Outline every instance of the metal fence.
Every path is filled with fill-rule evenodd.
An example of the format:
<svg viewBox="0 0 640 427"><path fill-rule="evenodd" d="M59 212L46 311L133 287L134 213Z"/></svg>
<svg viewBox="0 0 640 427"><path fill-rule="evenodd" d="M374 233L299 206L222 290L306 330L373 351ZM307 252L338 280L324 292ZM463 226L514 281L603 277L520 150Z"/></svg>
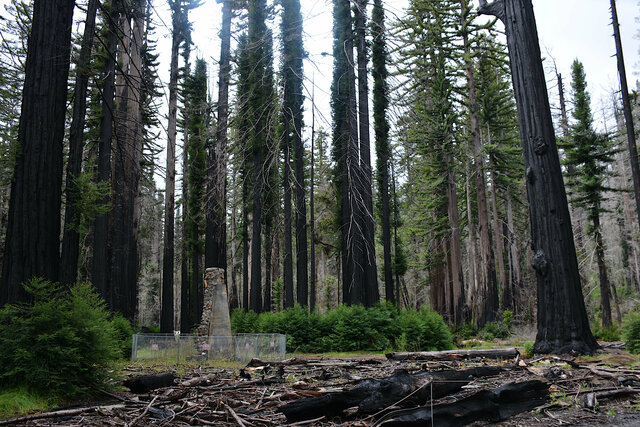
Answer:
<svg viewBox="0 0 640 427"><path fill-rule="evenodd" d="M238 334L231 336L205 336L174 334L134 334L132 341L132 361L164 361L168 363L195 361L206 361L211 360L247 362L253 358L259 358L265 360L282 360L286 358L286 336L281 334Z"/></svg>

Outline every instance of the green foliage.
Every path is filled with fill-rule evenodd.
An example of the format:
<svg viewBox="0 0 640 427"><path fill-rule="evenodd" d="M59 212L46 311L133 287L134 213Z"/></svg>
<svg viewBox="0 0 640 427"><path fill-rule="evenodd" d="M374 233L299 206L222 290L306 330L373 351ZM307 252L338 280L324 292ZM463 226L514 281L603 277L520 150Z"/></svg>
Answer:
<svg viewBox="0 0 640 427"><path fill-rule="evenodd" d="M99 202L105 200L110 193L110 186L108 182L97 182L94 177L93 173L82 173L73 179L72 189L75 199L75 209L81 216L81 220L66 224L66 226L75 228L75 231L83 235L88 233L91 229L91 223L99 216L106 214L110 209L110 205Z"/></svg>
<svg viewBox="0 0 640 427"><path fill-rule="evenodd" d="M614 323L607 327L603 327L600 322L596 322L591 325L592 335L598 340L607 341L607 342L620 340L620 331L618 325Z"/></svg>
<svg viewBox="0 0 640 427"><path fill-rule="evenodd" d="M452 331L455 337L456 337L456 341L472 339L478 335L478 330L476 326L473 322L468 322L463 325L456 327L454 327Z"/></svg>
<svg viewBox="0 0 640 427"><path fill-rule="evenodd" d="M505 310L503 313L503 324L509 329L510 329L513 319L513 312L509 310Z"/></svg>
<svg viewBox="0 0 640 427"><path fill-rule="evenodd" d="M495 338L504 339L509 337L510 333L509 327L505 323L493 322L487 322L484 326L480 332L479 331L479 336L484 340L489 341L495 339Z"/></svg>
<svg viewBox="0 0 640 427"><path fill-rule="evenodd" d="M33 304L6 305L0 312L0 389L22 387L54 397L69 397L84 391L88 385L102 382L106 373L105 367L120 356L118 341L104 303L89 284L76 284L68 291L63 291L49 282L39 279L34 279L25 285L25 289L32 295Z"/></svg>
<svg viewBox="0 0 640 427"><path fill-rule="evenodd" d="M524 344L524 356L528 358L529 358L533 357L534 353L534 346L533 342L529 341L526 341Z"/></svg>
<svg viewBox="0 0 640 427"><path fill-rule="evenodd" d="M640 315L639 311L634 313L630 313L626 318L623 324L623 337L626 344L626 348L630 353L634 354L638 354L640 351Z"/></svg>
<svg viewBox="0 0 640 427"><path fill-rule="evenodd" d="M128 359L131 357L133 328L127 319L119 313L117 313L112 316L111 322L117 341L120 353L119 358ZM157 328L157 332L159 332L159 328Z"/></svg>
<svg viewBox="0 0 640 427"><path fill-rule="evenodd" d="M371 308L366 308L360 305L354 306L343 305L322 315L315 313L308 313L306 309L297 305L279 313L264 313L257 315L252 312L234 311L231 316L232 330L237 333L281 333L287 335L287 351L316 352L372 351L382 351L392 348L403 350L439 350L452 348L452 337L440 314L427 310L399 312L393 305L385 303Z"/></svg>

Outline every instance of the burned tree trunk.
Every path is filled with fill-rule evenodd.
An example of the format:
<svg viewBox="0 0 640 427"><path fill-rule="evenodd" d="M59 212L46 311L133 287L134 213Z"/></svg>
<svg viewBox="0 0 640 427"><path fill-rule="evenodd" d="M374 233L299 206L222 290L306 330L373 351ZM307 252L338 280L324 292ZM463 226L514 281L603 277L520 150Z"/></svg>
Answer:
<svg viewBox="0 0 640 427"><path fill-rule="evenodd" d="M640 226L640 169L638 161L638 155L636 143L636 138L631 107L622 47L619 25L615 0L610 0L612 16L612 21L616 46L616 54L621 87L621 92L623 103L624 115L627 134L631 168L634 186L634 192L636 204L636 212L639 228Z"/></svg>
<svg viewBox="0 0 640 427"><path fill-rule="evenodd" d="M177 103L178 63L179 47L181 42L180 17L181 10L180 1L172 2L173 21L169 89L169 109L167 139L167 152L165 194L164 231L163 266L162 283L161 332L167 333L173 331L174 327L174 262L175 212L175 178L177 111Z"/></svg>
<svg viewBox="0 0 640 427"><path fill-rule="evenodd" d="M278 409L287 417L290 422L313 419L324 416L329 419L342 416L345 409L358 406L358 415L367 414L372 414L393 405L408 407L425 404L431 399L436 399L459 391L474 378L496 376L503 370L499 367L478 367L464 370L449 370L413 375L404 370L398 370L391 376L377 380L364 380L350 390L330 393L321 396L298 400L284 405Z"/></svg>
<svg viewBox="0 0 640 427"><path fill-rule="evenodd" d="M102 93L102 113L100 125L100 139L98 151L97 168L98 181L102 183L111 183L111 161L114 113L116 54L118 35L116 31L115 22L119 21L119 17L114 13L119 2L113 1L111 7L112 18L108 24L107 44L106 48L108 52L103 74L104 82ZM111 213L104 213L96 218L94 225L92 270L91 279L99 293L110 305L110 276L109 263L111 258L110 247L110 219ZM109 203L110 197L106 196L99 202L105 204Z"/></svg>
<svg viewBox="0 0 640 427"><path fill-rule="evenodd" d="M227 264L226 223L226 202L227 198L226 191L227 155L227 135L229 108L230 57L231 30L232 16L232 4L230 0L217 0L223 3L223 9L221 37L221 48L219 70L216 140L215 147L210 148L208 153L207 182L208 187L207 196L205 246L205 268L214 267L223 268L226 272Z"/></svg>
<svg viewBox="0 0 640 427"><path fill-rule="evenodd" d="M493 390L482 390L467 397L450 403L445 403L433 406L426 406L415 409L400 410L389 413L376 423L376 426L422 426L435 424L440 427L450 426L455 427L466 425L478 421L498 422L525 411L531 410L547 401L549 393L549 385L543 381L532 380L519 383L510 383Z"/></svg>
<svg viewBox="0 0 640 427"><path fill-rule="evenodd" d="M64 133L67 93L67 81L70 62L71 34L74 0L49 0L34 2L32 26L28 44L22 107L20 118L18 139L19 151L17 155L14 178L12 184L0 290L0 304L27 300L28 296L20 284L36 275L52 281L58 281L59 270L60 218L63 158L62 148Z"/></svg>
<svg viewBox="0 0 640 427"><path fill-rule="evenodd" d="M78 196L75 179L80 175L82 168L83 138L86 110L86 103L90 61L94 37L96 12L97 12L98 0L90 0L87 7L87 12L83 37L77 68L77 75L69 140L69 157L67 165L66 188L65 224L63 238L60 271L60 283L65 284L76 283L78 266L80 235L78 230L81 214L75 206Z"/></svg>
<svg viewBox="0 0 640 427"><path fill-rule="evenodd" d="M537 278L538 309L537 318L538 332L534 348L537 353L566 353L572 351L580 353L592 353L598 346L590 330L582 293L568 206L560 165L541 58L534 13L531 0L497 0L489 4L482 0L479 12L497 16L504 22L511 63L512 77L521 131L531 223L533 263Z"/></svg>

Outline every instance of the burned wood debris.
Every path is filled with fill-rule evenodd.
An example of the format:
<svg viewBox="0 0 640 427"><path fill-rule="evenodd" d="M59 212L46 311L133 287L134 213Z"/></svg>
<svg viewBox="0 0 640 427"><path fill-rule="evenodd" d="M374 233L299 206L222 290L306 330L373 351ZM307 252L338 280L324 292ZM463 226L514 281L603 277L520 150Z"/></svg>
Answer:
<svg viewBox="0 0 640 427"><path fill-rule="evenodd" d="M511 359L498 360L469 355L463 351L458 356L440 360L393 360L382 358L292 358L277 363L254 359L244 367L170 367L160 372L151 372L140 367L128 368L131 374L126 383L139 382L141 378L169 381L163 386L153 385L140 393L121 391L102 391L98 401L29 416L0 421L0 425L60 425L129 426L157 425L276 426L291 425L333 426L338 425L365 426L422 425L453 426L479 422L499 422L503 425L531 425L543 422L592 425L610 417L611 405L615 405L617 413L632 416L640 391L640 369L614 366L610 363L553 357L524 361L518 355Z"/></svg>

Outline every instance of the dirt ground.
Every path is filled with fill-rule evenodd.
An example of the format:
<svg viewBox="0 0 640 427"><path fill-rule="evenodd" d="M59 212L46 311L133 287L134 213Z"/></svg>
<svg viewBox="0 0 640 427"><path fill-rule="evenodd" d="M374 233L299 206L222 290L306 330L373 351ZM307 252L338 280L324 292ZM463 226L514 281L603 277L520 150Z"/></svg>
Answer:
<svg viewBox="0 0 640 427"><path fill-rule="evenodd" d="M283 363L263 363L257 361L245 367L179 366L150 368L139 365L127 366L124 370L126 376L170 371L176 375L175 384L138 394L122 391L113 392L101 391L104 400L81 403L75 407L61 408L57 412L20 419L0 421L0 425L7 425L166 426L178 425L257 426L303 425L318 426L373 426L385 413L403 406L402 400L373 414L364 412L356 406L342 411L338 417L314 419L291 424L279 409L296 400L329 395L352 389L364 380L388 377L401 368L412 375L427 375L444 370L460 370L475 367L497 366L501 368L498 375L470 379L458 392L424 404L436 406L453 403L484 389L494 389L508 383L539 379L549 385L549 396L546 403L532 410L518 414L496 424L502 426L572 425L581 426L608 425L640 426L640 358L615 348L607 348L594 356L583 358L549 356L524 359L520 356L510 360L477 359L461 360L455 357L442 361L414 360L394 361L381 357L298 357ZM491 425L489 421L476 421L473 425ZM435 418L432 425L441 425Z"/></svg>

